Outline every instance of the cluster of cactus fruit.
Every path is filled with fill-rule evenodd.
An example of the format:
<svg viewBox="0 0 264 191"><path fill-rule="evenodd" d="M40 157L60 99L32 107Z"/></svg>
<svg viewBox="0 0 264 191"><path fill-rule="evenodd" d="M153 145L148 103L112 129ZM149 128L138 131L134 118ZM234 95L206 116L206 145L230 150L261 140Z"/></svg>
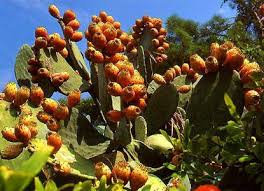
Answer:
<svg viewBox="0 0 264 191"><path fill-rule="evenodd" d="M113 166L112 171L107 165L102 162L99 162L95 164L95 173L96 177L100 180L104 176L108 183L112 182L119 183L125 185L129 182L132 191L136 191L146 183L148 179L148 173L147 168L146 170L144 166L141 166L137 167L132 170L128 163L123 161L119 162Z"/></svg>
<svg viewBox="0 0 264 191"><path fill-rule="evenodd" d="M200 104L211 109L217 110L224 98L217 95L230 91L228 85L235 86L240 91L236 92L232 91L230 95L240 94L244 96L243 105L238 110L245 106L248 111L262 111L261 104L263 89L250 86L253 81L254 74L262 71L259 65L246 59L242 51L229 41L222 44L212 43L210 47L210 55L205 60L196 54L190 56L189 63L185 63L180 66L176 65L166 70L163 75L156 73L158 67L167 60L166 51L169 47L166 37L167 32L162 26L161 19L144 16L136 21L131 35L121 30L121 24L105 12L101 11L98 16L92 16L92 20L84 34L87 41L87 49L84 56L90 61L91 71L91 79L89 74L83 77L81 68L73 64L74 59L79 64L76 54L77 50L73 50L72 43L80 41L84 35L79 30L80 24L72 10L65 11L62 17L56 5L51 5L48 10L52 16L57 19L62 29L64 37L56 33L49 35L45 27L38 27L35 31L35 43L32 48L33 56L27 60L28 71L31 76L32 87L21 86L18 90L15 83L10 83L6 85L4 92L0 94L0 101L10 102L10 108L15 109L19 115L19 120L15 127L2 130L3 137L9 142L21 142L25 148L38 134L38 127L35 121L31 119L32 113L23 106L30 103L40 110L34 117L47 127L48 131L46 138L47 144L53 146L53 154L59 151L63 143L73 141L62 141L63 137L59 130L63 130L62 126L70 122L77 126L83 122L82 113L71 121L72 112L80 101L82 92L89 92L101 116L101 120L105 123L105 130L109 125L111 130L115 129L113 138L108 137L98 129L85 129L85 132L74 126L75 133L85 134L89 131L100 131L100 138L113 141L113 145L122 142L122 147L126 152L128 158L138 159L142 154L136 153L142 148L142 152L152 153L156 151L160 152L164 147L166 151L173 155L172 159L166 156L174 166L179 167L183 159L184 151L176 149L169 143L155 134L174 117L174 122L180 124L179 130L183 133L186 119L190 120L191 126L206 122L210 125L214 123L213 119L204 120L199 117L200 113L196 110ZM116 164L111 170L108 166L101 162L95 164L95 176L99 179L104 179L108 184L119 183L126 185L129 181L132 191L137 190L148 181L148 173L143 167L132 169L127 162L122 161ZM46 95L46 91L39 82L46 78L60 92L67 95L67 104L59 103ZM47 52L54 53L54 57L62 56L63 62L69 65L74 73L62 72L56 72L56 68L50 69L55 62L41 59ZM77 76L83 80L88 80L89 87L85 90L73 90L67 86L67 93L61 91L60 87ZM58 173L68 174L70 167L59 163L53 166ZM118 108L110 103L110 107L103 105L105 100L100 100L101 93L106 97L118 102ZM199 96L200 89L206 87L212 88L206 98ZM224 72L230 78L225 87L220 86L225 83L222 77ZM134 133L126 131L127 124L133 125L135 129ZM102 122L91 120L89 126L96 126ZM239 76L239 84L235 84L234 73ZM104 148L104 144L96 140L99 149ZM177 187L179 182L174 180L173 187ZM157 64L153 70L151 59ZM105 152L100 150L100 154L92 154L91 158ZM185 114L180 114L179 107L183 110ZM224 115L229 111L225 110L220 113ZM80 140L78 136L77 144L81 146ZM180 99L184 100L184 104L180 105ZM239 89L242 83L244 92ZM93 80L94 75L97 80L95 84ZM212 99L216 104L210 105ZM83 157L84 153L76 153ZM60 123L69 119L65 124ZM172 124L173 129L178 125ZM105 116L108 121L103 121ZM148 158L143 161L153 160ZM75 81L69 85L75 85ZM100 80L105 82L99 84ZM108 109L103 111L103 107ZM118 139L128 139L123 141ZM71 143L67 146L75 145Z"/></svg>

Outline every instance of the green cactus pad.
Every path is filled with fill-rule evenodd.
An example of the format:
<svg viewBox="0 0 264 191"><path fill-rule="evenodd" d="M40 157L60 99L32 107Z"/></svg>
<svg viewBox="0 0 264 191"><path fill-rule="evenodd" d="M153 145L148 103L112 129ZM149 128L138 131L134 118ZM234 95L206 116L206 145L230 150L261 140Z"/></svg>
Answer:
<svg viewBox="0 0 264 191"><path fill-rule="evenodd" d="M160 86L154 93L151 97L146 111L145 114L145 118L147 122L148 126L148 134L151 135L156 133L160 131L158 130L161 129L171 117L176 110L178 105L179 97L179 95L174 85L172 84L168 85Z"/></svg>
<svg viewBox="0 0 264 191"><path fill-rule="evenodd" d="M226 93L230 96L234 103L236 107L238 115L242 113L244 105L243 100L243 93L242 84L240 80L238 72L226 71L219 71L221 72L209 74L202 77L193 90L187 109L187 117L190 121L190 124L195 126L191 134L193 136L197 133L203 133L210 128L221 126L226 124L228 120L232 119L232 118L224 101L224 94Z"/></svg>
<svg viewBox="0 0 264 191"><path fill-rule="evenodd" d="M144 142L146 138L147 134L147 124L145 119L143 118L145 117L139 116L135 119L135 137L136 139Z"/></svg>

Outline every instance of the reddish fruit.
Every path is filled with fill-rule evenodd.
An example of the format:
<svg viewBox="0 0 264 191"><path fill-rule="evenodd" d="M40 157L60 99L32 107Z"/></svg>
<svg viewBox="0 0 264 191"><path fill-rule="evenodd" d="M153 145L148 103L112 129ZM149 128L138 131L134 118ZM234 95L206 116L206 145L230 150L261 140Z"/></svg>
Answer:
<svg viewBox="0 0 264 191"><path fill-rule="evenodd" d="M146 100L143 98L141 98L137 100L136 105L137 106L143 111L143 109L144 111L147 106Z"/></svg>
<svg viewBox="0 0 264 191"><path fill-rule="evenodd" d="M264 17L264 4L261 4L259 8L259 15L262 17Z"/></svg>
<svg viewBox="0 0 264 191"><path fill-rule="evenodd" d="M125 70L122 70L118 73L117 78L117 82L123 87L125 87L131 85L131 75L129 71Z"/></svg>
<svg viewBox="0 0 264 191"><path fill-rule="evenodd" d="M50 121L51 117L48 113L47 113L43 111L39 111L41 112L38 112L37 117L37 119L41 122L46 124L49 119Z"/></svg>
<svg viewBox="0 0 264 191"><path fill-rule="evenodd" d="M155 48L157 48L159 45L160 44L158 39L152 39L152 46Z"/></svg>
<svg viewBox="0 0 264 191"><path fill-rule="evenodd" d="M197 74L196 72L195 74L191 80L193 83L198 80L199 76L198 72Z"/></svg>
<svg viewBox="0 0 264 191"><path fill-rule="evenodd" d="M54 37L53 42L54 50L58 52L62 50L66 47L66 41L63 39L59 37Z"/></svg>
<svg viewBox="0 0 264 191"><path fill-rule="evenodd" d="M15 99L17 91L17 87L15 83L13 82L9 82L11 83L8 83L5 87L4 91L5 95L4 99L9 102L11 102Z"/></svg>
<svg viewBox="0 0 264 191"><path fill-rule="evenodd" d="M99 64L99 63L103 63L104 61L104 55L99 51L94 51L94 52L91 58L92 62Z"/></svg>
<svg viewBox="0 0 264 191"><path fill-rule="evenodd" d="M83 33L79 31L75 31L70 39L75 42L80 42L78 41L82 40L83 36Z"/></svg>
<svg viewBox="0 0 264 191"><path fill-rule="evenodd" d="M242 65L244 61L245 57L242 53L240 49L236 48L233 48L229 50L226 53L226 57L224 62L223 65L231 70L238 70Z"/></svg>
<svg viewBox="0 0 264 191"><path fill-rule="evenodd" d="M46 38L42 37L38 37L35 39L35 43L34 47L37 49L39 49L46 48L48 43L47 42Z"/></svg>
<svg viewBox="0 0 264 191"><path fill-rule="evenodd" d="M115 64L115 65L121 72L121 70L125 70L129 71L130 75L133 76L134 74L134 67L132 63L128 61L120 61Z"/></svg>
<svg viewBox="0 0 264 191"><path fill-rule="evenodd" d="M166 50L168 50L170 46L169 43L165 42L163 42L162 47Z"/></svg>
<svg viewBox="0 0 264 191"><path fill-rule="evenodd" d="M102 33L102 31L100 27L97 23L91 23L88 27L88 31L91 35L92 37L95 33L99 33L97 32Z"/></svg>
<svg viewBox="0 0 264 191"><path fill-rule="evenodd" d="M119 61L123 61L128 60L128 57L121 53L118 53L114 54L114 55L110 57L108 61L115 64L116 63Z"/></svg>
<svg viewBox="0 0 264 191"><path fill-rule="evenodd" d="M105 11L101 11L99 14L100 19L101 17L102 22L106 22L107 21L107 17L108 15Z"/></svg>
<svg viewBox="0 0 264 191"><path fill-rule="evenodd" d="M69 26L75 31L79 29L80 27L80 22L76 19L72 20L66 25Z"/></svg>
<svg viewBox="0 0 264 191"><path fill-rule="evenodd" d="M159 53L164 53L165 51L164 47L162 46L159 47L155 50Z"/></svg>
<svg viewBox="0 0 264 191"><path fill-rule="evenodd" d="M174 67L173 65L174 72L175 70L176 76L182 75L181 74L181 67L177 65L175 65Z"/></svg>
<svg viewBox="0 0 264 191"><path fill-rule="evenodd" d="M39 106L44 98L44 93L42 89L40 88L42 87L37 86L34 86L31 88L30 97L31 104L32 102L33 104L38 106L38 104Z"/></svg>
<svg viewBox="0 0 264 191"><path fill-rule="evenodd" d="M135 93L135 98L133 99L138 100L140 98L142 98L145 94L146 96L147 91L145 85L143 84L135 84L131 86L133 90Z"/></svg>
<svg viewBox="0 0 264 191"><path fill-rule="evenodd" d="M91 20L93 21L91 22L97 23L101 22L101 18L95 15L93 15Z"/></svg>
<svg viewBox="0 0 264 191"><path fill-rule="evenodd" d="M125 117L129 120L133 120L140 115L141 111L142 110L138 107L134 105L131 105L121 111L123 112L123 113Z"/></svg>
<svg viewBox="0 0 264 191"><path fill-rule="evenodd" d="M160 35L156 38L159 40L161 46L165 41L166 37L164 35Z"/></svg>
<svg viewBox="0 0 264 191"><path fill-rule="evenodd" d="M111 177L111 170L107 165L102 162L99 162L95 164L95 176L96 176L98 180L100 180L102 176L106 176L107 180L110 181Z"/></svg>
<svg viewBox="0 0 264 191"><path fill-rule="evenodd" d="M183 85L177 88L177 90L178 92L183 94L187 93L191 90L191 86L189 85Z"/></svg>
<svg viewBox="0 0 264 191"><path fill-rule="evenodd" d="M31 75L37 75L38 73L38 71L39 67L37 66L32 65L28 67L27 70Z"/></svg>
<svg viewBox="0 0 264 191"><path fill-rule="evenodd" d="M150 30L151 29L155 26L154 25L151 21L149 21L145 23L145 28Z"/></svg>
<svg viewBox="0 0 264 191"><path fill-rule="evenodd" d="M112 111L107 112L106 116L108 120L114 123L116 123L120 121L122 117L122 112L120 111L114 110L110 110Z"/></svg>
<svg viewBox="0 0 264 191"><path fill-rule="evenodd" d="M76 105L80 103L81 93L79 90L75 90L71 92L70 92L67 98L67 102L68 106L70 109L76 106Z"/></svg>
<svg viewBox="0 0 264 191"><path fill-rule="evenodd" d="M193 76L197 73L191 68L190 68L187 74L187 76L189 79L193 78Z"/></svg>
<svg viewBox="0 0 264 191"><path fill-rule="evenodd" d="M194 191L221 191L217 186L213 185L205 184L207 185L202 185L195 189Z"/></svg>
<svg viewBox="0 0 264 191"><path fill-rule="evenodd" d="M135 22L135 23L138 27L142 28L144 25L143 21L141 19L137 19Z"/></svg>
<svg viewBox="0 0 264 191"><path fill-rule="evenodd" d="M251 63L245 61L243 65L242 65L240 70L239 72L241 80L243 83L247 83L251 81L251 75L253 72L257 72L260 71L260 66L256 63L255 62Z"/></svg>
<svg viewBox="0 0 264 191"><path fill-rule="evenodd" d="M55 112L54 111L53 116L58 120L64 120L68 118L69 116L69 111L68 107L64 104L60 104L57 108Z"/></svg>
<svg viewBox="0 0 264 191"><path fill-rule="evenodd" d="M48 10L49 10L50 15L58 19L60 18L60 12L58 8L53 4L51 5L50 5Z"/></svg>
<svg viewBox="0 0 264 191"><path fill-rule="evenodd" d="M115 81L117 76L119 72L120 71L118 67L111 63L109 63L105 65L104 69L106 78L107 78L112 81Z"/></svg>
<svg viewBox="0 0 264 191"><path fill-rule="evenodd" d="M95 47L100 48L100 49L105 47L107 43L107 40L105 36L102 32L98 32L94 33L94 34L92 38L92 41Z"/></svg>
<svg viewBox="0 0 264 191"><path fill-rule="evenodd" d="M115 82L110 82L107 86L107 91L110 95L115 96L121 96L123 94L123 90L120 84L119 84Z"/></svg>
<svg viewBox="0 0 264 191"><path fill-rule="evenodd" d="M114 55L116 53L122 52L124 49L124 47L120 39L116 38L114 40L110 40L107 44L105 48L106 53L108 53L110 55Z"/></svg>
<svg viewBox="0 0 264 191"><path fill-rule="evenodd" d="M22 124L18 124L15 128L15 135L18 139L20 141L26 144L30 141L31 137L31 133L28 127Z"/></svg>
<svg viewBox="0 0 264 191"><path fill-rule="evenodd" d="M121 23L116 21L113 23L113 25L116 29L120 29L121 25Z"/></svg>
<svg viewBox="0 0 264 191"><path fill-rule="evenodd" d="M36 122L32 122L28 127L30 131L31 134L31 138L35 138L37 136L38 132L37 123Z"/></svg>
<svg viewBox="0 0 264 191"><path fill-rule="evenodd" d="M163 76L159 74L154 74L152 77L152 78L157 84L161 85L165 85L166 83L166 82Z"/></svg>
<svg viewBox="0 0 264 191"><path fill-rule="evenodd" d="M153 21L154 27L158 29L159 31L162 27L162 20L158 18L153 18Z"/></svg>
<svg viewBox="0 0 264 191"><path fill-rule="evenodd" d="M190 65L193 70L199 74L204 74L205 72L205 61L197 54L195 54L191 56L190 59Z"/></svg>
<svg viewBox="0 0 264 191"><path fill-rule="evenodd" d="M186 75L188 73L189 69L190 69L189 64L185 63L183 65L182 63L181 70L182 74Z"/></svg>
<svg viewBox="0 0 264 191"><path fill-rule="evenodd" d="M28 65L39 66L40 63L39 62L35 57L33 57L28 60Z"/></svg>
<svg viewBox="0 0 264 191"><path fill-rule="evenodd" d="M167 32L165 28L160 28L159 33L159 35L163 35L166 36Z"/></svg>
<svg viewBox="0 0 264 191"><path fill-rule="evenodd" d="M112 172L112 176L113 176L119 180L122 180L124 185L126 185L130 178L131 170L127 162L121 161L119 162L113 167Z"/></svg>
<svg viewBox="0 0 264 191"><path fill-rule="evenodd" d="M142 21L145 25L145 23L150 21L152 19L148 16L144 16L142 17Z"/></svg>
<svg viewBox="0 0 264 191"><path fill-rule="evenodd" d="M120 36L124 33L126 32L124 32L120 29L116 29L117 31L117 39L118 37L121 41Z"/></svg>
<svg viewBox="0 0 264 191"><path fill-rule="evenodd" d="M55 120L57 119L51 118L47 121L47 123L46 124L48 129L51 131L58 131L60 129L60 125L59 121Z"/></svg>
<svg viewBox="0 0 264 191"><path fill-rule="evenodd" d="M233 43L232 43L229 41L226 42L220 45L219 52L220 50L219 60L218 58L219 63L220 63L222 64L225 60L227 51L234 47Z"/></svg>
<svg viewBox="0 0 264 191"><path fill-rule="evenodd" d="M167 70L164 75L164 78L167 83L171 82L174 78L175 71L173 70Z"/></svg>
<svg viewBox="0 0 264 191"><path fill-rule="evenodd" d="M75 19L76 19L76 13L75 15L74 11L70 10L66 10L64 13L63 17L63 21L66 25L67 24L71 21Z"/></svg>
<svg viewBox="0 0 264 191"><path fill-rule="evenodd" d="M123 87L122 100L126 103L130 102L135 99L135 93L132 87L130 86L128 86L124 88Z"/></svg>
<svg viewBox="0 0 264 191"><path fill-rule="evenodd" d="M161 64L163 62L163 58L161 56L157 56L156 55L155 60L157 64Z"/></svg>
<svg viewBox="0 0 264 191"><path fill-rule="evenodd" d="M118 37L124 45L127 45L128 44L130 40L128 34L127 33L123 33Z"/></svg>
<svg viewBox="0 0 264 191"><path fill-rule="evenodd" d="M13 142L17 142L18 140L18 139L15 134L15 129L13 128L5 128L5 129L1 131L3 137L8 141Z"/></svg>
<svg viewBox="0 0 264 191"><path fill-rule="evenodd" d="M117 36L117 32L115 28L114 27L111 27L107 28L107 29L103 31L103 33L108 41L111 40L115 39Z"/></svg>
<svg viewBox="0 0 264 191"><path fill-rule="evenodd" d="M53 86L57 87L61 86L64 82L65 81L63 77L60 75L58 76L56 76L52 77L52 82Z"/></svg>
<svg viewBox="0 0 264 191"><path fill-rule="evenodd" d="M48 32L46 29L47 28L42 27L38 27L37 29L36 27L35 34L35 38L42 37L46 39L44 40L48 40L48 35L49 37Z"/></svg>
<svg viewBox="0 0 264 191"><path fill-rule="evenodd" d="M29 99L30 95L30 89L27 87L23 86L19 88L17 92L14 100L14 104L15 106L19 106L23 104Z"/></svg>
<svg viewBox="0 0 264 191"><path fill-rule="evenodd" d="M60 135L55 132L50 132L47 136L47 143L48 145L53 147L53 154L57 152L58 152L59 148L60 149L62 145L62 140Z"/></svg>
<svg viewBox="0 0 264 191"><path fill-rule="evenodd" d="M110 23L114 23L114 18L111 16L107 16L107 17L106 21Z"/></svg>
<svg viewBox="0 0 264 191"><path fill-rule="evenodd" d="M148 175L147 171L140 168L135 168L131 173L130 178L130 182L131 190L134 191L138 190L141 187L146 183L148 179Z"/></svg>
<svg viewBox="0 0 264 191"><path fill-rule="evenodd" d="M144 84L144 79L138 71L139 70L134 70L134 74L131 78L131 84Z"/></svg>
<svg viewBox="0 0 264 191"><path fill-rule="evenodd" d="M95 51L97 50L95 48L90 46L85 52L85 56L87 59L91 61Z"/></svg>
<svg viewBox="0 0 264 191"><path fill-rule="evenodd" d="M261 98L258 92L254 90L249 90L244 94L245 106L250 112L256 105L260 104L259 103Z"/></svg>
<svg viewBox="0 0 264 191"><path fill-rule="evenodd" d="M50 34L48 40L48 47L53 47L54 45L54 39L56 38L60 38L60 35L57 33L52 33L54 34Z"/></svg>
<svg viewBox="0 0 264 191"><path fill-rule="evenodd" d="M92 40L91 37L92 39L91 35L88 30L85 30L85 37L88 41L88 43Z"/></svg>
<svg viewBox="0 0 264 191"><path fill-rule="evenodd" d="M160 55L163 61L167 61L168 57L166 54L162 54Z"/></svg>
<svg viewBox="0 0 264 191"><path fill-rule="evenodd" d="M205 72L208 73L218 72L219 68L218 61L216 58L217 57L211 56L210 56L206 59L205 64L206 67Z"/></svg>
<svg viewBox="0 0 264 191"><path fill-rule="evenodd" d="M216 58L217 60L220 59L221 54L220 51L220 45L217 43L212 43L210 46L210 55Z"/></svg>
<svg viewBox="0 0 264 191"><path fill-rule="evenodd" d="M39 67L38 72L39 77L44 78L49 78L50 77L50 73L48 69L46 68L40 68Z"/></svg>
<svg viewBox="0 0 264 191"><path fill-rule="evenodd" d="M64 35L66 39L70 39L73 35L74 31L72 27L70 26L66 26L64 29Z"/></svg>
<svg viewBox="0 0 264 191"><path fill-rule="evenodd" d="M65 48L59 52L60 54L63 58L67 58L69 54L67 48Z"/></svg>
<svg viewBox="0 0 264 191"><path fill-rule="evenodd" d="M150 31L153 37L157 37L159 35L159 31L155 28L151 28Z"/></svg>
<svg viewBox="0 0 264 191"><path fill-rule="evenodd" d="M51 114L53 114L56 110L58 106L58 103L54 100L50 98L45 98L42 103L43 110L48 113Z"/></svg>

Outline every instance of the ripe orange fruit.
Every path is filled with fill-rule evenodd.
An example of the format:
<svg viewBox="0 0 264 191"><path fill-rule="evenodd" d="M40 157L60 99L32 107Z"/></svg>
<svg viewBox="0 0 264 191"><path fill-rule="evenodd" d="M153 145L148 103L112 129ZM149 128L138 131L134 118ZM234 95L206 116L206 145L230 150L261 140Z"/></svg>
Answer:
<svg viewBox="0 0 264 191"><path fill-rule="evenodd" d="M166 82L163 76L159 74L154 74L152 77L152 78L157 84L161 85L165 85L166 83Z"/></svg>
<svg viewBox="0 0 264 191"><path fill-rule="evenodd" d="M102 176L106 176L107 180L110 181L111 177L111 170L107 165L102 162L99 162L95 164L95 175L98 180L100 180Z"/></svg>
<svg viewBox="0 0 264 191"><path fill-rule="evenodd" d="M4 91L5 95L4 99L9 102L11 102L15 99L17 91L17 88L16 83L12 82L11 82L9 83L5 86L5 87Z"/></svg>
<svg viewBox="0 0 264 191"><path fill-rule="evenodd" d="M238 70L242 65L244 61L245 57L241 51L241 50L237 48L233 48L231 49L226 52L226 56L225 61L224 60L223 66L229 68L231 70Z"/></svg>
<svg viewBox="0 0 264 191"><path fill-rule="evenodd" d="M78 30L80 27L80 22L76 19L72 20L65 26L70 26L74 31Z"/></svg>
<svg viewBox="0 0 264 191"><path fill-rule="evenodd" d="M116 29L120 29L121 25L121 23L116 21L113 23L113 25Z"/></svg>
<svg viewBox="0 0 264 191"><path fill-rule="evenodd" d="M47 41L48 39L48 35L49 37L48 32L45 27L39 27L35 29L35 38L42 37L46 39Z"/></svg>
<svg viewBox="0 0 264 191"><path fill-rule="evenodd" d="M212 56L209 56L206 60L205 62L206 70L205 69L206 73L217 72L219 70L218 59L217 61L216 57Z"/></svg>
<svg viewBox="0 0 264 191"><path fill-rule="evenodd" d="M47 143L48 145L53 147L53 154L57 152L58 152L62 145L62 140L60 135L55 132L50 132L47 136Z"/></svg>
<svg viewBox="0 0 264 191"><path fill-rule="evenodd" d="M31 133L28 127L22 124L17 124L17 126L15 128L15 135L19 141L24 142L22 143L26 144L30 141L31 137Z"/></svg>
<svg viewBox="0 0 264 191"><path fill-rule="evenodd" d="M115 82L110 82L107 86L107 91L110 95L115 96L121 96L123 93L123 89L120 84L119 84Z"/></svg>
<svg viewBox="0 0 264 191"><path fill-rule="evenodd" d="M131 85L131 75L129 71L125 70L122 70L118 73L117 78L117 82L123 87L125 87Z"/></svg>
<svg viewBox="0 0 264 191"><path fill-rule="evenodd" d="M74 31L72 27L70 26L66 26L64 29L64 34L65 38L70 39L73 35Z"/></svg>
<svg viewBox="0 0 264 191"><path fill-rule="evenodd" d="M34 48L35 47L37 49L39 49L46 48L48 43L46 39L47 38L41 37L37 37L35 40Z"/></svg>
<svg viewBox="0 0 264 191"><path fill-rule="evenodd" d="M153 37L157 37L159 35L159 31L155 28L151 28L150 31Z"/></svg>
<svg viewBox="0 0 264 191"><path fill-rule="evenodd" d="M107 29L103 31L103 33L108 41L111 40L115 39L117 36L117 31L114 27L111 27L107 28Z"/></svg>
<svg viewBox="0 0 264 191"><path fill-rule="evenodd" d="M212 43L210 46L210 55L216 58L217 60L220 59L221 54L220 51L220 45L217 43Z"/></svg>
<svg viewBox="0 0 264 191"><path fill-rule="evenodd" d="M120 121L122 117L122 112L120 111L114 110L110 110L112 111L107 112L106 117L108 120L114 123L116 123Z"/></svg>
<svg viewBox="0 0 264 191"><path fill-rule="evenodd" d="M141 28L145 25L144 24L142 20L143 19L137 19L135 22L136 25L140 28Z"/></svg>
<svg viewBox="0 0 264 191"><path fill-rule="evenodd" d="M66 47L66 41L63 39L59 37L54 37L53 42L54 50L58 52L62 50Z"/></svg>
<svg viewBox="0 0 264 191"><path fill-rule="evenodd" d="M134 105L131 105L121 111L123 112L123 113L125 117L129 120L133 120L140 115L141 111L142 110L138 107Z"/></svg>
<svg viewBox="0 0 264 191"><path fill-rule="evenodd" d="M174 67L173 65L174 72L175 70L176 76L182 75L181 74L181 70L180 66L176 65Z"/></svg>
<svg viewBox="0 0 264 191"><path fill-rule="evenodd" d="M32 88L31 86L30 99L31 103L33 103L33 104L38 106L38 104L39 106L44 98L44 93L41 87L37 86L33 86Z"/></svg>
<svg viewBox="0 0 264 191"><path fill-rule="evenodd" d="M50 15L58 19L60 18L60 12L58 8L53 4L50 5L48 10L49 10Z"/></svg>
<svg viewBox="0 0 264 191"><path fill-rule="evenodd" d="M51 114L53 114L56 110L58 106L58 105L57 101L54 100L50 98L45 98L42 103L43 110L48 113Z"/></svg>
<svg viewBox="0 0 264 191"><path fill-rule="evenodd" d="M75 31L71 37L70 39L75 42L77 42L81 40L82 40L83 36L83 33L79 31Z"/></svg>
<svg viewBox="0 0 264 191"><path fill-rule="evenodd" d="M58 131L60 129L60 125L59 121L58 121L55 119L51 117L46 123L47 127L50 131Z"/></svg>
<svg viewBox="0 0 264 191"><path fill-rule="evenodd" d="M171 82L174 78L176 75L175 70L174 72L174 68L173 70L171 69L170 69L166 71L164 75L164 78L167 83Z"/></svg>
<svg viewBox="0 0 264 191"><path fill-rule="evenodd" d="M104 48L106 46L107 42L107 40L105 36L102 32L96 32L92 37L92 41L95 47L99 48L100 49Z"/></svg>
<svg viewBox="0 0 264 191"><path fill-rule="evenodd" d="M97 63L97 64L105 62L104 61L104 55L99 51L94 51L92 55L91 60L93 63Z"/></svg>
<svg viewBox="0 0 264 191"><path fill-rule="evenodd" d="M151 43L152 41L152 46L155 48L157 48L159 45L160 44L158 39L152 39Z"/></svg>
<svg viewBox="0 0 264 191"><path fill-rule="evenodd" d="M46 124L47 122L51 117L52 116L47 113L43 111L39 111L41 112L38 112L37 117L37 119L41 122Z"/></svg>
<svg viewBox="0 0 264 191"><path fill-rule="evenodd" d="M100 19L101 17L102 22L106 22L107 20L107 16L108 16L106 12L105 11L101 11L99 14Z"/></svg>
<svg viewBox="0 0 264 191"><path fill-rule="evenodd" d="M244 94L245 106L249 111L253 110L255 106L259 104L261 98L258 92L254 90L249 90Z"/></svg>
<svg viewBox="0 0 264 191"><path fill-rule="evenodd" d="M181 70L182 74L186 75L188 72L190 68L189 69L189 64L185 63L183 65L182 63Z"/></svg>
<svg viewBox="0 0 264 191"><path fill-rule="evenodd" d="M123 88L122 99L125 103L131 102L131 101L135 99L135 92L131 86L126 86L128 87Z"/></svg>
<svg viewBox="0 0 264 191"><path fill-rule="evenodd" d="M138 71L139 70L134 70L134 74L131 79L131 84L144 84L144 79Z"/></svg>
<svg viewBox="0 0 264 191"><path fill-rule="evenodd" d="M76 18L76 15L74 11L72 10L66 10L64 13L63 17L63 21L65 24L69 24L68 23Z"/></svg>
<svg viewBox="0 0 264 191"><path fill-rule="evenodd" d="M59 51L60 55L64 58L67 58L69 54L68 50L67 49L67 48L62 49L64 50Z"/></svg>
<svg viewBox="0 0 264 191"><path fill-rule="evenodd" d="M205 72L205 61L197 54L195 54L191 56L190 59L190 65L193 70L199 74L204 74Z"/></svg>
<svg viewBox="0 0 264 191"><path fill-rule="evenodd" d="M132 63L128 61L118 61L115 65L121 72L121 70L125 70L129 71L130 75L133 76L134 74L134 68L133 63Z"/></svg>
<svg viewBox="0 0 264 191"><path fill-rule="evenodd" d="M18 142L18 139L15 134L15 128L6 128L1 131L2 135L7 141L14 142Z"/></svg>
<svg viewBox="0 0 264 191"><path fill-rule="evenodd" d="M116 177L118 180L122 180L124 185L126 185L130 178L131 170L127 162L121 161L119 162L113 167L112 172L112 176Z"/></svg>
<svg viewBox="0 0 264 191"><path fill-rule="evenodd" d="M213 185L205 184L207 185L202 185L195 189L194 191L221 191L217 186Z"/></svg>
<svg viewBox="0 0 264 191"><path fill-rule="evenodd" d="M68 96L67 97L67 104L70 109L80 103L81 93L79 90L75 90L71 92L70 92Z"/></svg>
<svg viewBox="0 0 264 191"><path fill-rule="evenodd" d="M14 104L15 106L19 106L23 104L29 99L30 95L30 89L27 87L23 86L21 87L17 90L16 95L14 100Z"/></svg>
<svg viewBox="0 0 264 191"><path fill-rule="evenodd" d="M183 85L177 88L177 90L178 92L183 94L187 93L191 90L191 86L189 85Z"/></svg>
<svg viewBox="0 0 264 191"><path fill-rule="evenodd" d="M111 16L107 16L106 21L110 23L114 23L114 18Z"/></svg>
<svg viewBox="0 0 264 191"><path fill-rule="evenodd" d="M118 67L111 63L109 63L105 65L104 69L106 78L107 78L112 81L115 81L117 76L119 72L120 71Z"/></svg>
<svg viewBox="0 0 264 191"><path fill-rule="evenodd" d="M53 114L54 117L58 120L64 120L68 118L69 116L69 111L68 107L64 104L59 104L59 105L56 110Z"/></svg>
<svg viewBox="0 0 264 191"><path fill-rule="evenodd" d="M114 63L114 64L118 62L119 61L123 61L128 60L128 57L121 53L117 53L115 54L109 58L108 62Z"/></svg>
<svg viewBox="0 0 264 191"><path fill-rule="evenodd" d="M40 68L39 67L38 72L39 77L44 78L49 78L50 77L50 73L48 69L46 68Z"/></svg>
<svg viewBox="0 0 264 191"><path fill-rule="evenodd" d="M144 111L147 106L146 100L143 98L141 98L137 100L136 105L137 106L143 111Z"/></svg>
<svg viewBox="0 0 264 191"><path fill-rule="evenodd" d="M130 182L131 190L134 191L138 190L141 187L146 183L148 179L148 175L147 171L144 170L139 168L135 168L131 173L130 178Z"/></svg>

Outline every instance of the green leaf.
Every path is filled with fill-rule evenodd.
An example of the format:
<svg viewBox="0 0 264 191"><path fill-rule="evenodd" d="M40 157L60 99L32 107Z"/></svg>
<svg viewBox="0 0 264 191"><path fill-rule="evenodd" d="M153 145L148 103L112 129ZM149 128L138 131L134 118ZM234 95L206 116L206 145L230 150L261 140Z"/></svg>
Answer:
<svg viewBox="0 0 264 191"><path fill-rule="evenodd" d="M146 140L147 132L147 124L144 118L145 117L139 116L138 116L135 121L135 137L136 139L144 142L145 138Z"/></svg>
<svg viewBox="0 0 264 191"><path fill-rule="evenodd" d="M179 95L174 85L170 84L171 85L165 85L158 88L151 97L149 101L147 109L145 113L145 118L147 122L148 126L148 134L150 135L156 133L163 127L176 111L178 105Z"/></svg>
<svg viewBox="0 0 264 191"><path fill-rule="evenodd" d="M17 81L20 86L26 86L30 87L32 83L31 82L31 75L28 71L28 60L34 56L33 52L30 46L26 44L22 46L19 51L16 58L15 69L15 76Z"/></svg>
<svg viewBox="0 0 264 191"><path fill-rule="evenodd" d="M137 190L140 191L166 191L166 186L162 181L161 179L156 176L152 175L149 175L149 177L147 181L144 186Z"/></svg>
<svg viewBox="0 0 264 191"><path fill-rule="evenodd" d="M173 149L173 143L172 145L170 140L169 142L162 134L154 134L146 138L145 142L144 143L155 150L159 150L157 151L164 153L168 152L168 151Z"/></svg>
<svg viewBox="0 0 264 191"><path fill-rule="evenodd" d="M35 187L35 191L45 191L44 187L43 187L42 183L39 178L40 177L35 177L34 179Z"/></svg>
<svg viewBox="0 0 264 191"><path fill-rule="evenodd" d="M45 191L57 191L58 190L56 185L54 181L52 180L48 180L48 181L45 186Z"/></svg>
<svg viewBox="0 0 264 191"><path fill-rule="evenodd" d="M236 107L231 99L228 95L229 94L225 93L224 96L225 103L227 106L229 110L229 112L233 118L237 120L235 121L239 121L240 119L239 115L236 113Z"/></svg>

